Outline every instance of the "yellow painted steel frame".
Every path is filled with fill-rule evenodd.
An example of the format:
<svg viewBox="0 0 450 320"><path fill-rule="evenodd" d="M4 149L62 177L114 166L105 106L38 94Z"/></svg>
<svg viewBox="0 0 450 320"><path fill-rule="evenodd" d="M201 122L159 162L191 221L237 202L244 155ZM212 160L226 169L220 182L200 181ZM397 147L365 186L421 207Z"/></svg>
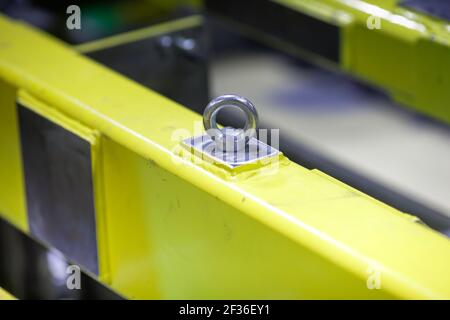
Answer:
<svg viewBox="0 0 450 320"><path fill-rule="evenodd" d="M181 106L84 57L59 41L25 25L0 16L0 212L21 229L27 230L26 210L16 109L17 98L26 106L75 133L91 143L100 269L100 279L128 298L172 299L177 298L312 298L450 298L450 243L447 238L420 224L411 216L399 212L316 170L308 170L282 157L278 169L270 174L259 168L233 173L206 162L177 158L172 150L180 143L172 138L176 129L191 130L200 116Z"/></svg>

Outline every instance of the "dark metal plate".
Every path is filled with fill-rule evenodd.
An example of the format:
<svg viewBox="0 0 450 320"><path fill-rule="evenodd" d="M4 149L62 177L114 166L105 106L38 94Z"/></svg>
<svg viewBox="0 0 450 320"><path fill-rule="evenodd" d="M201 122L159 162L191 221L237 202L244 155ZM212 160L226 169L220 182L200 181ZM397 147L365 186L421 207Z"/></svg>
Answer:
<svg viewBox="0 0 450 320"><path fill-rule="evenodd" d="M19 104L18 111L25 182L28 222L31 233L39 239L44 241L62 252L74 261L82 265L94 274L98 274L98 267L95 214L91 165L91 148L90 143L54 123Z"/></svg>
<svg viewBox="0 0 450 320"><path fill-rule="evenodd" d="M292 9L270 0L249 0L245 1L233 0L206 0L206 8L210 12L250 26L260 31L272 36L334 62L340 63L340 31L339 27L320 20L314 17Z"/></svg>
<svg viewBox="0 0 450 320"><path fill-rule="evenodd" d="M91 58L115 70L141 84L191 109L201 113L209 101L205 40L202 25L192 28L126 43L85 54Z"/></svg>
<svg viewBox="0 0 450 320"><path fill-rule="evenodd" d="M398 4L409 9L413 10L432 16L440 18L445 20L450 21L450 0L403 0Z"/></svg>

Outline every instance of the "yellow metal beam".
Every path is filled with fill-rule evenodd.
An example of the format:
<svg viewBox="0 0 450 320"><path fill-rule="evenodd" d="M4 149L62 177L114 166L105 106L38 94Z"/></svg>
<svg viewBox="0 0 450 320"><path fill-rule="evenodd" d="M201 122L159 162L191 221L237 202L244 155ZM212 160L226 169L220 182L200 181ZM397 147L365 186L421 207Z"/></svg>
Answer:
<svg viewBox="0 0 450 320"><path fill-rule="evenodd" d="M20 23L0 17L0 77L12 87L22 90L67 117L99 132L101 143L97 150L101 163L92 175L104 186L95 190L96 203L101 196L105 206L95 208L106 218L96 227L105 229L108 254L100 255L110 274L104 279L115 289L130 298L450 298L450 243L447 238L415 222L415 218L401 213L316 170L308 170L284 158L280 160L278 169L270 174L259 169L234 174L205 162L199 163L184 159L174 160L174 150L179 142L171 138L176 129L191 130L200 116L165 98L91 61L55 39ZM10 128L0 133L17 141L16 129ZM5 206L7 217L20 213L20 209ZM16 175L1 183L16 183Z"/></svg>
<svg viewBox="0 0 450 320"><path fill-rule="evenodd" d="M0 300L16 300L14 296L13 296L6 291L0 287Z"/></svg>
<svg viewBox="0 0 450 320"><path fill-rule="evenodd" d="M145 28L127 32L93 41L74 46L75 49L82 53L86 53L116 46L152 37L166 33L173 32L201 25L203 19L199 16L196 15L160 24L156 26L150 26Z"/></svg>

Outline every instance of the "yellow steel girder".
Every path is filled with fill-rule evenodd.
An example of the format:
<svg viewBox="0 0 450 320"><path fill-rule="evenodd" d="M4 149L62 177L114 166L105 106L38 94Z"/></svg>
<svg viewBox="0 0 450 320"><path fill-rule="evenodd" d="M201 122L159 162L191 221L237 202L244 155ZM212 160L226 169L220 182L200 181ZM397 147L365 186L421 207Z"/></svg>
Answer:
<svg viewBox="0 0 450 320"><path fill-rule="evenodd" d="M0 213L22 229L27 229L19 140L15 114L16 100L20 99L26 106L74 132L91 143L95 204L101 279L126 297L162 299L167 298L450 298L450 243L447 238L420 224L412 217L402 213L316 170L308 170L282 157L276 171L266 174L261 167L235 174L206 162L179 158L172 152L180 142L173 139L173 132L178 129L191 130L200 116L181 106L84 57L63 43L26 25L0 17L0 98L0 123ZM374 276L380 277L376 289L368 284Z"/></svg>

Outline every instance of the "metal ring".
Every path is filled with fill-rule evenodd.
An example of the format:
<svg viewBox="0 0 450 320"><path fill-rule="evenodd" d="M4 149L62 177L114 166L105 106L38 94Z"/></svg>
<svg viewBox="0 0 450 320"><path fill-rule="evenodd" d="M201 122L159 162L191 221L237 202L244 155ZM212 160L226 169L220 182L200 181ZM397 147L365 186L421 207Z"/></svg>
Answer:
<svg viewBox="0 0 450 320"><path fill-rule="evenodd" d="M234 107L238 108L244 112L246 116L245 126L238 135L234 138L238 143L244 140L246 145L250 138L256 136L256 132L258 120L258 115L255 107L248 99L235 95L222 95L212 100L205 109L203 115L203 122L205 130L218 145L221 145L225 138L224 132L218 128L216 120L217 114L222 108L229 107Z"/></svg>

